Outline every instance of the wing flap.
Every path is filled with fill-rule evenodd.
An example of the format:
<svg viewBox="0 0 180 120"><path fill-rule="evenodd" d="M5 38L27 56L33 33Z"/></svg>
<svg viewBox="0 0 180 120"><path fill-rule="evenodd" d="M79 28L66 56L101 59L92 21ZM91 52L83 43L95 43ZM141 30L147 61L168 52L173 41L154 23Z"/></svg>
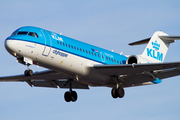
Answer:
<svg viewBox="0 0 180 120"><path fill-rule="evenodd" d="M89 89L88 85L83 84L76 81L73 81L72 84L72 88L77 89ZM56 82L60 88L69 88L69 85L65 83L67 83L67 81L56 81Z"/></svg>
<svg viewBox="0 0 180 120"><path fill-rule="evenodd" d="M124 82L123 81L124 87L140 86L143 85L153 84L152 81L154 81L154 78L151 76L147 74L137 74L135 75L129 75L123 78ZM175 76L180 75L180 70L175 68L171 68L173 69L160 70L162 71L154 72L154 74L155 76L160 79L163 79ZM149 82L148 84L146 83Z"/></svg>
<svg viewBox="0 0 180 120"><path fill-rule="evenodd" d="M48 79L46 80L51 79L67 79L67 76L65 74L49 70L47 71L37 72L32 75L34 76L31 76L27 77L23 75L25 74L13 76L0 77L0 81L3 82L11 82L20 81L35 80L33 79L37 80Z"/></svg>
<svg viewBox="0 0 180 120"><path fill-rule="evenodd" d="M47 70L49 71L38 72L33 75L34 76L27 77L23 75L11 76L4 77L0 77L0 81L3 82L14 82L18 81L27 82L32 88L32 86L37 87L45 87L54 88L58 88L58 86L61 88L69 88L68 84L66 84L67 82L68 76L63 73L55 72L56 71ZM86 85L76 81L73 81L72 84L72 88L77 89L89 89L88 85Z"/></svg>
<svg viewBox="0 0 180 120"><path fill-rule="evenodd" d="M30 79L29 81L25 81L29 84L30 82L30 86L39 87L44 87L57 88L57 85L56 84L52 84L52 82L44 80L33 80L31 81Z"/></svg>
<svg viewBox="0 0 180 120"><path fill-rule="evenodd" d="M149 72L156 70L161 70L166 69L175 68L180 66L180 62L176 62L172 63L161 63L145 64L132 64L116 65L97 65L93 67L97 70L97 72L101 73L105 75L121 75L134 74L141 73L147 71L151 71Z"/></svg>
<svg viewBox="0 0 180 120"><path fill-rule="evenodd" d="M67 79L66 81L56 80L27 80L29 81L25 81L32 87L32 86L37 87L44 87L57 88L58 85L60 88L69 88L69 84L67 84ZM72 88L75 89L89 89L88 85L83 84L76 81L73 81L72 84Z"/></svg>

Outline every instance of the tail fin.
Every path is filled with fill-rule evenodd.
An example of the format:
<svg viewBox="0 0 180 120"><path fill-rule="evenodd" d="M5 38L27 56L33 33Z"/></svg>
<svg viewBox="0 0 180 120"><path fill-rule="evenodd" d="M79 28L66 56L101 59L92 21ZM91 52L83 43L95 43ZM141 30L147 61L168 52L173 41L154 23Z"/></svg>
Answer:
<svg viewBox="0 0 180 120"><path fill-rule="evenodd" d="M129 44L132 45L137 45L141 44L148 43L145 49L141 55L140 56L144 58L149 62L154 63L163 62L165 58L167 52L170 44L171 43L175 42L175 39L180 39L180 36L169 36L165 33L161 31L156 31L158 32L155 32L151 38L140 41L133 43Z"/></svg>
<svg viewBox="0 0 180 120"><path fill-rule="evenodd" d="M162 40L159 36L168 36L167 34L162 32L163 31L158 31L154 33L147 45L144 51L141 55L142 57L147 59L154 63L163 62L164 60L170 44L171 43L175 41L169 41L167 42Z"/></svg>

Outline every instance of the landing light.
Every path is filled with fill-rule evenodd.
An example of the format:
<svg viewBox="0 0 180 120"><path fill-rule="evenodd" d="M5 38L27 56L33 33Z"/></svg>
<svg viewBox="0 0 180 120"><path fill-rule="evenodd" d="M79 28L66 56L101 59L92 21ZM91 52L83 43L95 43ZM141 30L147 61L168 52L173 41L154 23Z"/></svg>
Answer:
<svg viewBox="0 0 180 120"><path fill-rule="evenodd" d="M13 53L13 54L16 58L17 54L17 53Z"/></svg>

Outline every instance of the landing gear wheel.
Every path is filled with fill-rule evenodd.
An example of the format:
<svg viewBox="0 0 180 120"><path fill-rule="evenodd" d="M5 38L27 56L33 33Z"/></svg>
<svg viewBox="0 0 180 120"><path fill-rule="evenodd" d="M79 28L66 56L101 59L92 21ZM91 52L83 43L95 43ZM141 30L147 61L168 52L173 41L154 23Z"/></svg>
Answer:
<svg viewBox="0 0 180 120"><path fill-rule="evenodd" d="M69 101L75 102L77 99L77 93L74 91L69 92L71 91L67 91L66 93L65 91L64 98L66 102L71 102Z"/></svg>
<svg viewBox="0 0 180 120"><path fill-rule="evenodd" d="M32 76L33 75L33 71L31 70L25 70L24 75L27 76Z"/></svg>
<svg viewBox="0 0 180 120"><path fill-rule="evenodd" d="M74 102L77 100L77 93L74 91L72 91L71 94L71 101Z"/></svg>
<svg viewBox="0 0 180 120"><path fill-rule="evenodd" d="M119 98L123 98L125 94L125 92L123 88L118 88L117 92L118 90L118 94Z"/></svg>
<svg viewBox="0 0 180 120"><path fill-rule="evenodd" d="M33 71L31 70L29 70L29 76L32 76L33 75Z"/></svg>
<svg viewBox="0 0 180 120"><path fill-rule="evenodd" d="M27 70L25 70L24 73L25 76L28 76L29 75L29 71Z"/></svg>
<svg viewBox="0 0 180 120"><path fill-rule="evenodd" d="M111 94L113 98L117 98L118 96L116 88L114 88L111 90Z"/></svg>
<svg viewBox="0 0 180 120"><path fill-rule="evenodd" d="M69 91L67 91L66 93L65 91L64 98L66 102L70 102L71 100L71 96Z"/></svg>
<svg viewBox="0 0 180 120"><path fill-rule="evenodd" d="M112 89L111 94L113 98L118 98L116 97L123 98L125 94L125 93L124 89L120 87L118 89L114 88Z"/></svg>

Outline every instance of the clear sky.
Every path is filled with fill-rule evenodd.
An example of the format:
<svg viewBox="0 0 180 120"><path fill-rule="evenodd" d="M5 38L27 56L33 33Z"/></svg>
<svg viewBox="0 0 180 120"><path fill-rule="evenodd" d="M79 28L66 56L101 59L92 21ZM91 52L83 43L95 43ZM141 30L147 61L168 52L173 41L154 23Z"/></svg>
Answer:
<svg viewBox="0 0 180 120"><path fill-rule="evenodd" d="M27 67L18 63L17 63L15 58L10 55L4 48L4 40L16 29L23 26L34 26L43 28L57 33L61 33L66 36L110 50L128 55L141 54L145 47L145 45L135 46L128 46L128 43L136 41L150 37L156 31L161 30L170 35L180 35L180 0L152 0L148 1L142 0L96 0L92 1L78 0L27 0L0 0L0 61L1 63L0 76L5 76L18 74L22 74ZM180 77L171 77L173 78L164 79L162 83L158 85L154 85L130 88L125 88L126 94L123 99L113 99L110 93L111 89L104 87L91 87L90 90L77 90L78 96L77 102L73 103L66 103L64 100L64 93L67 89L36 88L32 88L26 83L14 82L8 83L4 82L0 82L0 120L71 120L108 120L112 119L141 120L180 120ZM171 62L180 61L180 56L179 52L180 40L171 45L165 60L167 62ZM35 71L40 71L45 69L32 66L30 67Z"/></svg>

